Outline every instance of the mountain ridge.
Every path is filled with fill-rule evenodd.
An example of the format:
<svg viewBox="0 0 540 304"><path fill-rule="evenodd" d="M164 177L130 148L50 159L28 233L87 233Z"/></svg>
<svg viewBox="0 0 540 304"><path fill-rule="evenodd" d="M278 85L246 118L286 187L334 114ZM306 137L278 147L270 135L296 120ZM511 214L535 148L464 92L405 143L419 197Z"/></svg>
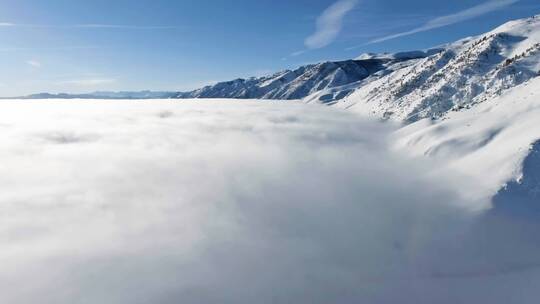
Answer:
<svg viewBox="0 0 540 304"><path fill-rule="evenodd" d="M419 53L411 53L409 57L393 58L381 58L355 59L340 61L329 61L303 66L293 70L286 70L278 72L272 75L255 78L237 79L208 86L194 91L178 94L176 98L225 98L248 99L275 99L284 100L301 99L324 89L332 88L350 84L364 79L372 75L385 70L388 66L413 59L422 58L423 54Z"/></svg>

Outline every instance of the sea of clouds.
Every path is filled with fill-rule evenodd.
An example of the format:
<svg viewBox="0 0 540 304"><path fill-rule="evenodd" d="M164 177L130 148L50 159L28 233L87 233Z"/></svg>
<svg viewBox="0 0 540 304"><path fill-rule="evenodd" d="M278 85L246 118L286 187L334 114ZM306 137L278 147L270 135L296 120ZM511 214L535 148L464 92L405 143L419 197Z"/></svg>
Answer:
<svg viewBox="0 0 540 304"><path fill-rule="evenodd" d="M397 126L362 119L350 113L291 102L219 101L9 101L0 103L0 290L0 302L14 304L80 304L113 303L117 304L308 303L530 303L540 295L538 220L516 218L500 212L467 209L459 189L459 177L434 174L429 160L411 160L388 149L388 139Z"/></svg>

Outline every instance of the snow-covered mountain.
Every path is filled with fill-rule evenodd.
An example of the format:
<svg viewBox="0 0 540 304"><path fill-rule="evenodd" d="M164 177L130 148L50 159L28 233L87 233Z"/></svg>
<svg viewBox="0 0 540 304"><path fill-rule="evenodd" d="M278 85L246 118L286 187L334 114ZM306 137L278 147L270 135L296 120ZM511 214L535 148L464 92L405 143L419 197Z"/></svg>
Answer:
<svg viewBox="0 0 540 304"><path fill-rule="evenodd" d="M531 79L539 76L540 66L540 15L530 18L509 22L486 34L461 40L443 47L443 51L395 69L395 71L382 76L373 74L355 86L354 91L338 102L336 106L353 110L367 115L411 122L426 118L436 118L445 116L450 112L468 108L499 96L504 92ZM336 96L345 91L350 91L352 87L339 87L320 91L306 98L306 102L327 102L329 93Z"/></svg>
<svg viewBox="0 0 540 304"><path fill-rule="evenodd" d="M399 56L386 56L378 58L368 58L335 62L326 62L304 66L294 70L287 70L268 76L256 78L240 79L215 84L190 92L180 93L175 97L182 98L231 98L254 99L277 99L281 100L300 99L320 91L357 83L362 80L374 75L384 75L393 70L393 68L413 59L426 57L428 53L418 52L404 53ZM343 98L350 92L343 88L335 98Z"/></svg>
<svg viewBox="0 0 540 304"><path fill-rule="evenodd" d="M470 182L463 185L463 193L469 200L490 201L494 204L511 205L519 201L524 209L540 211L534 203L540 201L539 157L540 135L540 15L533 17L509 22L485 34L464 39L423 53L423 58L410 59L389 62L383 70L351 84L320 90L303 99L307 103L320 103L356 112L365 116L396 121L404 125L395 135L395 148L403 153L433 160L439 164L437 170L458 172ZM365 54L358 58L365 60L394 60L401 57L394 54Z"/></svg>
<svg viewBox="0 0 540 304"><path fill-rule="evenodd" d="M238 79L209 86L191 92L179 93L174 97L183 98L303 99L307 103L321 103L348 109L374 117L408 122L412 122L425 118L437 118L446 116L449 112L465 109L499 96L504 92L538 76L540 69L540 15L529 18L509 22L485 34L460 40L456 42L424 51L413 51L396 53L364 54L353 60L338 62L327 62L301 67L292 71L288 70L261 78Z"/></svg>
<svg viewBox="0 0 540 304"><path fill-rule="evenodd" d="M336 106L379 118L388 118L405 124L395 135L395 148L404 153L433 160L439 165L438 170L458 172L472 182L463 185L463 193L471 199L491 198L491 204L525 209L529 213L540 214L537 204L540 200L539 158L540 134L540 16L510 22L482 36L466 39L446 46L444 52L423 59L392 74L380 78L366 79L364 85L357 88L349 96L338 102Z"/></svg>

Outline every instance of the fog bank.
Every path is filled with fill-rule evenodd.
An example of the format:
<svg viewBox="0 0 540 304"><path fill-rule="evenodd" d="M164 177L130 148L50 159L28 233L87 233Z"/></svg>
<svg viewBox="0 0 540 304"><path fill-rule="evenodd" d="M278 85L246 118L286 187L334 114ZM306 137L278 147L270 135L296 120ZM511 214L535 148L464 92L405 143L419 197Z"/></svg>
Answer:
<svg viewBox="0 0 540 304"><path fill-rule="evenodd" d="M406 303L530 303L540 295L536 287L540 281L537 220L496 210L468 211L459 189L459 177L434 175L431 162L410 160L389 150L387 141L396 126L362 119L352 114L323 107L281 102L226 101L42 101L0 103L1 150L0 235L0 281L2 302L15 304L150 303Z"/></svg>

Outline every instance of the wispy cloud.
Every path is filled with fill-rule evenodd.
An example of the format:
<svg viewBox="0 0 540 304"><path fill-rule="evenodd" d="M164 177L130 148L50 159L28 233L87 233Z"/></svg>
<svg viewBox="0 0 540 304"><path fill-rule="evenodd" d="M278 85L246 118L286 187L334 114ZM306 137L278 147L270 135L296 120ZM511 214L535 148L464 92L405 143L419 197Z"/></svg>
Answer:
<svg viewBox="0 0 540 304"><path fill-rule="evenodd" d="M119 29L140 30L157 30L176 29L180 27L176 26L147 26L129 25L125 25L105 24L77 24L79 25L74 25L70 27L77 28L100 29Z"/></svg>
<svg viewBox="0 0 540 304"><path fill-rule="evenodd" d="M53 28L76 29L113 29L136 30L165 30L176 29L180 28L179 26L165 25L137 25L115 24L81 24L59 25L37 24L24 24L5 22L0 22L0 27L6 27L29 28Z"/></svg>
<svg viewBox="0 0 540 304"><path fill-rule="evenodd" d="M107 78L94 78L90 79L78 79L61 81L56 84L63 85L68 85L85 87L89 87L102 85L115 83L117 79Z"/></svg>
<svg viewBox="0 0 540 304"><path fill-rule="evenodd" d="M297 51L292 53L290 56L293 57L299 56L309 51L305 50L300 50L302 51Z"/></svg>
<svg viewBox="0 0 540 304"><path fill-rule="evenodd" d="M305 46L310 49L315 49L324 47L332 43L338 36L342 28L343 20L347 13L351 11L357 4L359 0L339 0L326 9L317 19L317 28L315 33L308 37L305 41Z"/></svg>
<svg viewBox="0 0 540 304"><path fill-rule="evenodd" d="M491 12L519 2L521 0L492 0L456 13L444 16L441 16L433 19L421 26L408 31L397 33L372 40L367 44L370 44L382 42L431 30L447 26L468 20Z"/></svg>
<svg viewBox="0 0 540 304"><path fill-rule="evenodd" d="M28 65L34 68L41 68L42 64L39 61L35 60L28 60L26 61L27 65Z"/></svg>
<svg viewBox="0 0 540 304"><path fill-rule="evenodd" d="M60 46L58 47L6 47L2 47L0 48L0 52L9 52L30 51L53 51L74 50L79 50L98 49L102 47L94 46Z"/></svg>
<svg viewBox="0 0 540 304"><path fill-rule="evenodd" d="M343 20L347 13L354 9L358 2L358 0L339 0L326 9L316 20L316 31L311 35L305 39L304 44L306 49L296 51L291 53L287 56L282 58L281 60L285 61L292 57L296 57L309 52L310 50L322 48L330 44L335 41L342 29L343 24Z"/></svg>

